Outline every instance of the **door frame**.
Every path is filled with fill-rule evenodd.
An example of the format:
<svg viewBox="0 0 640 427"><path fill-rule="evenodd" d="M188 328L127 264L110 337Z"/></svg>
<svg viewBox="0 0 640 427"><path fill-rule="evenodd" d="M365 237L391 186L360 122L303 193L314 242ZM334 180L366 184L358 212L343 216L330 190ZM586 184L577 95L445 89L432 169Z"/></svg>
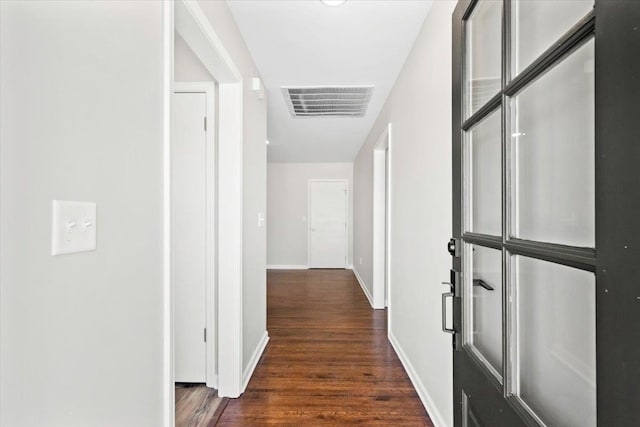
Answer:
<svg viewBox="0 0 640 427"><path fill-rule="evenodd" d="M347 268L348 263L349 243L350 245L349 233L350 229L349 224L349 199L350 195L349 188L349 179L308 179L307 200L308 198L307 215L308 220L307 225L307 264L309 269L313 268L311 265L311 185L315 182L344 182L346 191L345 196L345 218L346 222L345 233L345 259L344 268Z"/></svg>
<svg viewBox="0 0 640 427"><path fill-rule="evenodd" d="M218 388L217 355L217 340L218 332L216 323L217 303L217 283L216 270L217 264L216 241L216 201L217 197L216 182L216 138L215 119L216 115L215 106L215 82L175 82L173 86L173 93L201 93L206 95L206 123L205 170L205 190L206 194L205 207L205 256L206 262L205 271L205 327L207 332L206 337L206 387Z"/></svg>
<svg viewBox="0 0 640 427"><path fill-rule="evenodd" d="M163 219L162 226L162 281L163 293L162 304L163 326L163 412L163 426L168 427L175 427L175 388L174 365L173 300L171 234L171 157L172 107L174 68L174 32L175 24L173 3L166 0L163 4L163 59L162 63L163 83L163 103L162 107L163 115L162 144L163 148L162 169L162 185L163 189L162 200Z"/></svg>
<svg viewBox="0 0 640 427"><path fill-rule="evenodd" d="M392 124L388 123L373 148L373 305L373 309L383 309L391 303L387 299L387 294L389 290L385 289L385 282L390 289L390 227L386 227L390 224L391 186L391 146ZM387 171L385 159L388 154L389 171ZM387 173L389 181L389 194L387 194Z"/></svg>
<svg viewBox="0 0 640 427"><path fill-rule="evenodd" d="M243 390L243 349L242 236L242 221L243 215L242 190L243 118L243 77L196 0L168 0L163 3L163 59L162 63L164 90L163 99L163 205L163 335L163 426L171 427L175 426L175 402L173 314L173 291L171 261L171 193L170 189L171 165L171 110L174 80L174 31L178 31L185 41L199 58L218 84L217 157L217 247L218 261L216 273L218 282L225 285L218 288L217 336L218 394L222 397L239 397Z"/></svg>

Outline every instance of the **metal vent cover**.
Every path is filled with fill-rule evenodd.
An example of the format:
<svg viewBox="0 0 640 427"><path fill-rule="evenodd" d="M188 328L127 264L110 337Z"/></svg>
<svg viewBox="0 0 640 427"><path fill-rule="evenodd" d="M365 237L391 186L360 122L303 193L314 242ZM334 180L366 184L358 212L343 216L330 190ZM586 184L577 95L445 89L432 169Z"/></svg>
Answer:
<svg viewBox="0 0 640 427"><path fill-rule="evenodd" d="M281 87L292 117L364 117L373 91L373 86L324 86L322 87Z"/></svg>
<svg viewBox="0 0 640 427"><path fill-rule="evenodd" d="M501 86L501 78L478 78L471 80L468 84L473 104L472 107L472 111L475 112L497 93L500 92Z"/></svg>

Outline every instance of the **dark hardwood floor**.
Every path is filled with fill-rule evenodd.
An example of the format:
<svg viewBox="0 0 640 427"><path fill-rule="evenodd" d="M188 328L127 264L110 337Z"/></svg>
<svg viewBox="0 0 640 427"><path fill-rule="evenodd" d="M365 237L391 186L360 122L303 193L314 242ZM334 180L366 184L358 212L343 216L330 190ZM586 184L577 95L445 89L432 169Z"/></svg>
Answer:
<svg viewBox="0 0 640 427"><path fill-rule="evenodd" d="M268 425L291 426L342 425L358 424L368 426L433 426L387 338L385 311L371 309L352 272L341 270L301 270L297 271L268 271L268 329L271 339L264 356L242 397L230 400L218 421L218 426L261 426Z"/></svg>
<svg viewBox="0 0 640 427"><path fill-rule="evenodd" d="M175 390L175 427L214 427L224 407L229 399L218 397L216 390L208 388L203 384L193 384L177 383Z"/></svg>

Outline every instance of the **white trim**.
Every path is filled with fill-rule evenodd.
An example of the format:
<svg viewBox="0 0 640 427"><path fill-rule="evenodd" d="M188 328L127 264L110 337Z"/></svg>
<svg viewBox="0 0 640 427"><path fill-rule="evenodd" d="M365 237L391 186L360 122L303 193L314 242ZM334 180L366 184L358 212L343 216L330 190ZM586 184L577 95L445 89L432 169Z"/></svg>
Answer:
<svg viewBox="0 0 640 427"><path fill-rule="evenodd" d="M386 199L386 149L390 147L390 135L391 123L385 128L378 140L373 149L373 268L373 309L384 309L386 305L386 298L387 290L385 284L387 282L389 269L387 252L389 245L386 223L389 223L387 216Z"/></svg>
<svg viewBox="0 0 640 427"><path fill-rule="evenodd" d="M245 391L250 380L270 339L266 330L260 340L260 341L246 367L243 373L242 392Z"/></svg>
<svg viewBox="0 0 640 427"><path fill-rule="evenodd" d="M311 209L311 184L315 182L344 182L346 191L345 196L345 251L344 264L343 268L347 269L348 257L350 242L349 236L350 234L349 222L350 215L349 204L350 196L349 179L308 179L307 197L308 201L307 216L308 220L307 225L307 250L308 268L314 268L311 263L311 226L312 222Z"/></svg>
<svg viewBox="0 0 640 427"><path fill-rule="evenodd" d="M387 247L387 254L386 261L387 265L386 274L387 274L386 281L387 286L386 293L387 319L387 327L390 331L392 327L392 298L391 294L392 286L392 243L392 221L393 217L392 213L393 199L393 146L393 129L391 121L388 125L388 157L387 161L389 170L387 171L388 183L387 182L388 190L386 211L387 219L387 233L386 237Z"/></svg>
<svg viewBox="0 0 640 427"><path fill-rule="evenodd" d="M267 269L276 270L304 270L309 269L308 265L267 265L266 267Z"/></svg>
<svg viewBox="0 0 640 427"><path fill-rule="evenodd" d="M373 299L370 293L355 266L352 270L356 278L369 302L373 309Z"/></svg>
<svg viewBox="0 0 640 427"><path fill-rule="evenodd" d="M173 82L173 93L205 93L207 96L207 114L211 114L209 108L213 108L215 105L215 83L211 81L196 81L192 82ZM209 99L209 95L213 95L214 97L210 103Z"/></svg>
<svg viewBox="0 0 640 427"><path fill-rule="evenodd" d="M2 350L2 333L0 332L0 367L4 366L4 353ZM2 402L4 401L3 397L2 388L0 385L0 414L4 413L3 412L3 407ZM2 306L3 294L3 288L1 279L0 281L0 307ZM0 107L0 129L3 129L2 125L3 121L3 112ZM0 331L3 331L2 315L2 311L0 308ZM165 57L171 54L166 52L166 43L163 49ZM0 137L0 154L2 151L3 140ZM2 9L0 6L0 22L2 22ZM166 390L163 390L164 399L169 398L166 395ZM3 253L4 247L0 246L0 253ZM163 369L166 369L166 360L163 365ZM167 337L165 337L164 341L170 341L171 337L167 340ZM2 193L0 184L0 201ZM163 32L163 38L166 34L166 31ZM3 277L0 269L0 278ZM163 62L163 68L165 65L164 60ZM0 164L2 159L0 155ZM165 401L165 407L166 405L166 399ZM165 83L163 80L163 84ZM0 212L2 212L1 208Z"/></svg>
<svg viewBox="0 0 640 427"><path fill-rule="evenodd" d="M402 364L414 387L420 399L435 427L448 427L442 415L435 404L412 364L391 330L389 328L388 337L390 342Z"/></svg>
<svg viewBox="0 0 640 427"><path fill-rule="evenodd" d="M243 305L242 242L243 194L242 171L243 137L243 85L242 76L196 0L169 0L170 9L175 5L175 28L218 83L218 177L217 187L218 205L217 209L218 231L217 253L218 313L218 394L224 397L237 397L241 394L243 375L242 364L243 344L242 311ZM173 49L173 14L171 20L171 49ZM171 363L170 381L173 394L173 367ZM173 397L169 399L172 412L174 401ZM168 296L171 303L171 291Z"/></svg>
<svg viewBox="0 0 640 427"><path fill-rule="evenodd" d="M207 330L206 353L206 385L211 388L217 388L217 347L218 333L216 321L217 315L217 288L216 261L217 257L216 248L217 237L216 232L216 159L215 100L215 83L205 81L203 82L174 82L173 93L203 93L206 97L206 116L207 124L205 154L206 168L205 188L206 200L206 220L205 236L206 246L205 251L206 266L205 279L206 283L205 296L205 307L206 319L205 326Z"/></svg>
<svg viewBox="0 0 640 427"><path fill-rule="evenodd" d="M4 353L2 350L2 334L0 333L0 367L4 366ZM3 412L3 407L2 402L4 401L2 397L2 388L0 385L0 414L4 413ZM3 290L2 282L0 279L0 307L2 306ZM3 112L0 107L0 129L3 129L2 125L3 121ZM3 330L2 316L2 312L0 308L0 331L1 331ZM166 43L163 48L165 57L166 58L167 54L166 47ZM0 6L0 22L2 22L2 9ZM2 151L2 139L0 139L0 154ZM164 399L167 399L166 390L163 390ZM4 249L1 244L0 246L0 254ZM0 184L0 201L2 193ZM166 33L166 30L163 34L163 38ZM0 278L3 277L0 272ZM168 339L165 337L165 343ZM0 165L1 163L1 155L0 157ZM163 365L163 369L167 368ZM163 67L165 65L163 62ZM164 364L166 365L166 360ZM169 51L169 55L171 54ZM1 208L0 212L2 212Z"/></svg>
<svg viewBox="0 0 640 427"><path fill-rule="evenodd" d="M163 80L163 174L163 200L162 204L163 212L163 317L163 407L163 426L168 427L173 427L175 423L175 399L174 366L173 317L172 259L171 242L171 107L173 76L174 54L174 3L166 0L163 4L163 60L162 64Z"/></svg>
<svg viewBox="0 0 640 427"><path fill-rule="evenodd" d="M222 42L196 0L177 0L175 4L175 28L214 78L220 83L235 82L242 80L242 76Z"/></svg>
<svg viewBox="0 0 640 427"><path fill-rule="evenodd" d="M242 222L243 218L242 191L242 84L219 84L220 104L219 112L218 177L218 280L219 322L218 375L219 385L218 392L221 397L237 397L241 394L243 341L242 332L242 289L243 281L242 258Z"/></svg>

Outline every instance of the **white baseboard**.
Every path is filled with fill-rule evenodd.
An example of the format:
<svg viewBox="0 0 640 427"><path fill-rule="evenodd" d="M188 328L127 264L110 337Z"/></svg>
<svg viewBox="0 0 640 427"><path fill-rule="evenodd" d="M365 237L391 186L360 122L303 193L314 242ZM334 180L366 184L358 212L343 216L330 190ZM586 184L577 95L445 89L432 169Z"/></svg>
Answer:
<svg viewBox="0 0 640 427"><path fill-rule="evenodd" d="M367 298L372 308L374 307L373 303L373 299L367 288L364 283L357 270L354 266L352 270L365 295Z"/></svg>
<svg viewBox="0 0 640 427"><path fill-rule="evenodd" d="M437 408L426 388L419 377L416 371L397 340L390 329L388 335L389 340L409 377L422 403L430 417L435 427L448 427L441 413Z"/></svg>
<svg viewBox="0 0 640 427"><path fill-rule="evenodd" d="M244 392L253 373L264 351L269 340L269 337L267 331L265 331L248 364L243 373L242 393Z"/></svg>
<svg viewBox="0 0 640 427"><path fill-rule="evenodd" d="M347 265L346 269L350 270L354 270L354 268L353 264L348 264L350 265Z"/></svg>
<svg viewBox="0 0 640 427"><path fill-rule="evenodd" d="M308 265L267 265L266 267L267 269L280 270L288 270L286 269L297 270L308 269Z"/></svg>

